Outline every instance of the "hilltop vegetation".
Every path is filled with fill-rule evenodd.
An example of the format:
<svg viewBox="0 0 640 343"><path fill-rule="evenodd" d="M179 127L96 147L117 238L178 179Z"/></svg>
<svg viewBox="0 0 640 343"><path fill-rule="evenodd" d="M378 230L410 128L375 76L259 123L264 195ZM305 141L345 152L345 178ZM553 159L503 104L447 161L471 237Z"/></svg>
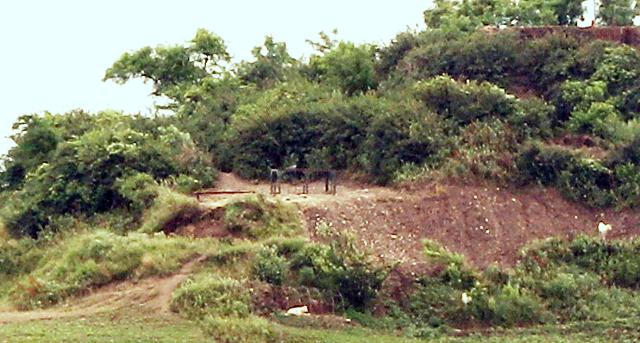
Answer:
<svg viewBox="0 0 640 343"><path fill-rule="evenodd" d="M550 238L524 248L519 263L507 269L493 265L481 271L434 241L425 242L426 269L386 260L357 244L358 237L320 222L314 232L307 232L298 208L263 196L243 198L211 210L189 196L193 191L214 186L219 171L230 172L247 179L266 179L270 169L291 166L337 170L364 182L393 186L440 180L508 186L554 187L570 200L592 208L630 209L640 205L640 51L621 43L550 34L534 39L523 38L514 27L524 25L574 25L582 13L580 1L439 1L425 13L426 31L405 31L384 46L339 41L335 32L310 42L316 51L306 60L291 57L285 44L270 37L252 51L253 60L233 63L222 38L201 28L192 40L181 45L148 47L125 53L105 72L104 80L124 83L137 77L153 84L152 95L169 99L153 116L131 115L112 111L27 114L14 123L14 146L3 159L0 186L0 304L22 309L51 307L111 283L176 273L188 260L196 265L193 274L174 291L170 309L201 327L205 335L221 341L331 341L383 334L388 341L446 337L458 331L537 326L559 338L567 327L574 334L586 326L626 338L638 339L633 331L640 313L640 243L636 240L621 242L580 236L570 241ZM599 24L630 24L636 11L631 1L602 1ZM197 239L167 234L214 217L225 237ZM314 313L329 316L292 318L281 314L287 307L308 303ZM540 334L535 329L505 332L505 337ZM488 24L496 29L478 30Z"/></svg>

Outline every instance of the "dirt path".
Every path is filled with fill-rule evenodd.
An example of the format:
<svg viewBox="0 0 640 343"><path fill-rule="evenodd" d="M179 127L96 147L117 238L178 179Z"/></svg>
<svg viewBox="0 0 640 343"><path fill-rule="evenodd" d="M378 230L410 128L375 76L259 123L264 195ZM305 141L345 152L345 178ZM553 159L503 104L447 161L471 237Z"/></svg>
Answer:
<svg viewBox="0 0 640 343"><path fill-rule="evenodd" d="M407 190L370 186L347 181L339 183L337 195L323 194L323 183L311 183L309 196L297 194L299 187L283 185L283 194L275 196L283 201L297 204L304 215L307 227L312 237L318 225L329 225L340 230L352 230L356 232L363 247L369 249L382 259L413 264L424 262L422 241L426 238L437 240L451 250L464 254L471 263L479 267L484 267L494 262L507 267L517 263L521 248L533 240L554 236L570 239L579 234L597 235L597 222L601 220L612 224L611 238L627 238L640 236L640 211L595 210L567 200L557 190L538 187L522 189L515 188L505 189L493 186L479 185L464 185L452 183L430 183ZM270 185L247 182L229 174L221 174L217 189L224 190L248 190L268 195ZM203 205L215 207L235 197L205 197Z"/></svg>
<svg viewBox="0 0 640 343"><path fill-rule="evenodd" d="M114 284L99 288L87 296L74 299L60 306L45 310L0 312L0 325L6 323L17 323L35 320L45 320L63 318L85 317L108 311L117 311L118 309L136 307L141 313L170 314L170 304L173 292L180 283L187 279L196 264L202 261L202 257L198 257L185 264L177 273L167 277L154 277L141 280L137 282L129 281Z"/></svg>

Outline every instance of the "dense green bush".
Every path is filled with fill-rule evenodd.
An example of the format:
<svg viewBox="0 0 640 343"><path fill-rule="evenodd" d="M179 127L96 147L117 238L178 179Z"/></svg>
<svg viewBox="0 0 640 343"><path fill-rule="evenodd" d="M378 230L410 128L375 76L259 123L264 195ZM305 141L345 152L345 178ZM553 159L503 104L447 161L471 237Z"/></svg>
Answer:
<svg viewBox="0 0 640 343"><path fill-rule="evenodd" d="M534 89L542 95L548 95L550 90L556 85L574 75L579 73L573 70L577 67L575 60L580 43L575 37L559 34L551 34L545 36L540 39L529 40L524 46L523 50L517 54L518 63L516 63L519 75L524 75L527 82L526 86Z"/></svg>
<svg viewBox="0 0 640 343"><path fill-rule="evenodd" d="M225 206L225 215L224 220L226 226L230 232L246 236L250 238L264 238L276 236L289 236L294 235L300 232L302 224L295 207L283 203L279 201L270 200L262 195L252 196L237 200Z"/></svg>
<svg viewBox="0 0 640 343"><path fill-rule="evenodd" d="M587 313L586 302L594 291L602 286L599 278L591 273L578 270L566 269L561 268L547 281L541 282L539 293L542 298L549 304L549 308L555 313L559 313L562 317L570 319L579 319Z"/></svg>
<svg viewBox="0 0 640 343"><path fill-rule="evenodd" d="M208 274L200 274L185 281L174 293L171 305L172 310L192 319L200 319L206 316L246 318L250 313L250 295L248 290L240 281Z"/></svg>
<svg viewBox="0 0 640 343"><path fill-rule="evenodd" d="M488 307L490 315L487 319L494 324L508 326L528 324L538 324L544 322L544 317L543 308L540 302L535 296L531 295L529 291L513 285L507 285L501 289L500 293L494 297L489 299L488 303Z"/></svg>
<svg viewBox="0 0 640 343"><path fill-rule="evenodd" d="M42 256L42 250L38 248L34 240L27 238L16 240L10 240L6 241L0 238L0 274L4 278L18 275L29 272L35 267Z"/></svg>
<svg viewBox="0 0 640 343"><path fill-rule="evenodd" d="M519 109L515 97L506 93L503 89L490 83L473 81L465 83L460 83L447 76L440 76L416 84L415 89L416 97L430 109L447 118L452 118L460 124L468 124L474 120L490 117L505 118L515 114Z"/></svg>
<svg viewBox="0 0 640 343"><path fill-rule="evenodd" d="M362 148L368 122L377 114L385 112L388 107L385 102L372 96L360 96L347 99L340 95L333 94L326 88L307 83L283 85L266 92L253 104L241 107L235 115L226 134L226 142L229 168L244 177L255 178L266 178L271 167L286 168L295 163L298 167L318 167L318 165L311 165L314 159L331 168L340 169L350 169L358 166L357 158Z"/></svg>
<svg viewBox="0 0 640 343"><path fill-rule="evenodd" d="M499 119L491 119L484 121L475 121L464 128L456 145L456 149L439 167L439 171L446 176L463 180L491 180L502 183L511 181L515 168L513 156L517 153L518 141L517 133L513 132L512 127Z"/></svg>
<svg viewBox="0 0 640 343"><path fill-rule="evenodd" d="M274 246L270 246L263 248L257 255L253 267L253 272L259 280L267 282L278 286L283 284L287 277L288 268L288 264L286 259L278 254Z"/></svg>
<svg viewBox="0 0 640 343"><path fill-rule="evenodd" d="M386 270L376 266L345 250L338 250L336 246L330 246L318 244L309 244L292 256L291 268L298 276L300 283L304 285L319 288L338 300L347 302L343 305L361 310L368 308L376 297L387 275Z"/></svg>
<svg viewBox="0 0 640 343"><path fill-rule="evenodd" d="M554 106L539 98L531 98L527 99L520 99L519 104L520 110L510 115L506 120L518 134L518 138L521 140L532 138L541 138L543 139L551 137L553 133L552 131L551 118L555 110Z"/></svg>
<svg viewBox="0 0 640 343"><path fill-rule="evenodd" d="M94 126L77 136L71 136L66 140L59 143L51 153L50 161L41 164L27 174L22 188L12 193L16 200L2 211L3 219L12 234L35 236L47 226L50 217L58 214L91 215L127 207L139 212L150 203L153 191L150 187L152 180L138 174L146 174L159 182L174 175L186 174L199 178L203 186L211 184L215 171L202 153L198 151L190 137L173 126L160 127L151 129L145 128L134 118L117 113L105 112L93 117ZM42 120L52 120L46 117Z"/></svg>
<svg viewBox="0 0 640 343"><path fill-rule="evenodd" d="M640 205L640 166L629 163L621 164L616 166L614 171L617 184L614 192L618 206L623 207Z"/></svg>
<svg viewBox="0 0 640 343"><path fill-rule="evenodd" d="M397 113L389 113L380 115L374 118L368 127L366 140L363 144L363 151L359 158L365 172L377 183L386 184L392 180L396 172L400 171L403 166L410 165L437 165L449 152L453 146L453 138L447 135L450 131L450 122L439 118L434 114L410 107L402 107L397 109Z"/></svg>
<svg viewBox="0 0 640 343"><path fill-rule="evenodd" d="M585 110L577 110L572 113L568 123L568 127L572 132L580 134L591 134L603 137L612 137L614 133L613 130L615 128L612 124L619 120L619 114L612 104L600 102L594 102Z"/></svg>
<svg viewBox="0 0 640 343"><path fill-rule="evenodd" d="M451 34L443 36L442 32L424 32L419 35L417 46L413 49L407 52L399 64L398 68L400 72L413 79L424 79L443 74L447 74L457 78L495 82L499 84L506 84L516 71L517 67L517 57L520 47L520 43L516 34L508 33L488 34L479 32L468 35L455 35Z"/></svg>
<svg viewBox="0 0 640 343"><path fill-rule="evenodd" d="M546 146L537 144L533 144L522 151L517 158L516 163L521 180L525 182L539 182L543 185L548 186L555 185L560 178L562 172L568 169L570 165L575 163L576 157L568 150L560 147Z"/></svg>
<svg viewBox="0 0 640 343"><path fill-rule="evenodd" d="M134 213L138 213L150 206L158 195L157 185L154 180L150 175L143 173L138 173L117 180L115 186L119 194L129 202L128 206Z"/></svg>
<svg viewBox="0 0 640 343"><path fill-rule="evenodd" d="M614 185L613 172L598 161L592 159L582 158L569 165L567 169L561 172L558 182L558 186L563 192L563 194L573 200L583 202L593 207L608 207L614 205L615 198L612 190Z"/></svg>
<svg viewBox="0 0 640 343"><path fill-rule="evenodd" d="M605 241L598 238L580 236L569 243L556 239L547 240L526 249L524 267L530 272L543 271L539 268L563 264L572 265L594 273L600 277L603 283L636 289L640 286L639 270L640 262L637 252L640 251L638 240L633 240L624 242L616 241ZM555 268L550 270L556 272Z"/></svg>
<svg viewBox="0 0 640 343"><path fill-rule="evenodd" d="M349 42L341 42L320 56L312 56L309 63L314 75L319 79L341 90L349 95L366 92L371 89L375 89L377 85L375 71L375 47L371 45L362 45L358 46Z"/></svg>
<svg viewBox="0 0 640 343"><path fill-rule="evenodd" d="M634 142L620 148L607 160L603 161L584 157L571 151L565 147L536 144L529 145L519 153L516 159L518 178L522 183L537 182L546 186L557 186L565 196L575 201L581 202L593 207L608 207L615 206L619 208L638 205L638 195L640 191L640 182L637 178L634 149Z"/></svg>

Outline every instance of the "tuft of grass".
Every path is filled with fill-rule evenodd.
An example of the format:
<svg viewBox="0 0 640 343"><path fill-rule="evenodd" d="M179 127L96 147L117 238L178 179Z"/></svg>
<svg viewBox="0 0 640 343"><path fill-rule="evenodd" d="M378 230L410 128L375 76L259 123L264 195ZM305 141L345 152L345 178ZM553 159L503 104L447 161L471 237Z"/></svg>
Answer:
<svg viewBox="0 0 640 343"><path fill-rule="evenodd" d="M142 222L139 231L143 233L152 233L159 232L178 221L194 217L203 211L197 200L186 195L175 192L165 187L158 187L158 195L155 199L152 206L145 211L142 218Z"/></svg>
<svg viewBox="0 0 640 343"><path fill-rule="evenodd" d="M208 316L203 320L202 325L204 332L215 340L215 342L226 343L233 343L270 342L286 342L291 341L284 339L284 334L281 327L261 317L253 316L244 318Z"/></svg>
<svg viewBox="0 0 640 343"><path fill-rule="evenodd" d="M301 233L303 229L302 220L295 206L286 204L276 200L271 200L261 195L247 197L233 202L229 204L225 207L225 221L228 231L256 239L278 236L293 236Z"/></svg>
<svg viewBox="0 0 640 343"><path fill-rule="evenodd" d="M234 279L203 273L190 278L181 285L174 293L171 305L172 310L192 319L198 319L208 316L223 317L246 318L250 313L250 297L249 290L239 281Z"/></svg>

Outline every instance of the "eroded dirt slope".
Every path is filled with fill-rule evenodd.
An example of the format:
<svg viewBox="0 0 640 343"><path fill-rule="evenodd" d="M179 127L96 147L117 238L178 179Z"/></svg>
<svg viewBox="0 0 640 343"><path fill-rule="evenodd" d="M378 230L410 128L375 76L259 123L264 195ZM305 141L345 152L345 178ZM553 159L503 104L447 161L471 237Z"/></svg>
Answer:
<svg viewBox="0 0 640 343"><path fill-rule="evenodd" d="M429 183L410 191L368 186L351 182L341 182L336 196L323 194L322 183L313 183L309 195L298 195L299 187L292 185L283 185L283 194L276 196L281 200L298 204L306 219L307 226L313 238L316 226L324 223L340 230L354 230L363 246L370 249L378 256L386 260L398 260L412 264L424 262L422 240L428 238L437 240L453 251L463 253L472 264L483 267L495 262L507 267L517 262L521 248L532 240L555 236L570 238L582 233L592 235L597 235L597 223L601 220L612 224L613 228L610 239L640 236L640 212L631 210L620 212L612 210L594 210L566 200L555 190L538 187L523 189L503 189L493 186ZM253 183L241 180L230 174L222 174L217 189L226 190L250 190L268 195L269 185ZM215 208L228 200L230 196L205 198L203 203Z"/></svg>

